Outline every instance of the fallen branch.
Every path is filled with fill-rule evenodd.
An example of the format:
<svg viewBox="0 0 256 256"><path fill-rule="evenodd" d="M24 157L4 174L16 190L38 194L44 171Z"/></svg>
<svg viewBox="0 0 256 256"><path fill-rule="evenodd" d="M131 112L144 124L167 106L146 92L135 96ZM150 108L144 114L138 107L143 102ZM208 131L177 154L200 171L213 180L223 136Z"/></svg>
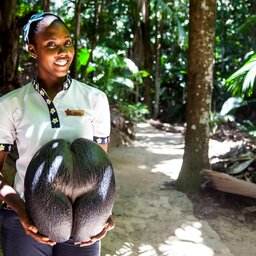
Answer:
<svg viewBox="0 0 256 256"><path fill-rule="evenodd" d="M210 177L211 181L210 183L213 188L220 191L249 197L256 198L256 184L245 181L231 176L225 173L218 172L206 169L202 169L201 174L204 174Z"/></svg>

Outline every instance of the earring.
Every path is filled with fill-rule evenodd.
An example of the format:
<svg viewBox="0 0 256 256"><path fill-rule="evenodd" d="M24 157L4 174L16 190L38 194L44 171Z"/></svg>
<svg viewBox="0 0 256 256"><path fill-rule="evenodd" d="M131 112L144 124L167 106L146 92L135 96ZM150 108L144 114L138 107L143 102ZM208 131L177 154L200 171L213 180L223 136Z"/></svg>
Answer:
<svg viewBox="0 0 256 256"><path fill-rule="evenodd" d="M38 57L34 54L31 54L31 57L35 59Z"/></svg>

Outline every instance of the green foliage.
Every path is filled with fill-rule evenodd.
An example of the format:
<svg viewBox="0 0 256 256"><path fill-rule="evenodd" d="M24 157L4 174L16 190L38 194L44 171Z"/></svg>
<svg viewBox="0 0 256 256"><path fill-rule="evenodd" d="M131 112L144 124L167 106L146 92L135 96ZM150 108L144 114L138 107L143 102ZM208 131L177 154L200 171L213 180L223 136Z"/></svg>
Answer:
<svg viewBox="0 0 256 256"><path fill-rule="evenodd" d="M246 132L251 138L252 140L252 138L256 139L256 125L251 122L252 121L246 120L242 123L244 124L239 124L239 126L238 126L240 130Z"/></svg>
<svg viewBox="0 0 256 256"><path fill-rule="evenodd" d="M210 127L212 131L214 130L222 124L229 122L234 122L235 120L234 111L238 108L244 105L244 102L242 98L230 97L232 98L227 99L222 106L221 110L218 114L218 112L211 112L210 115Z"/></svg>
<svg viewBox="0 0 256 256"><path fill-rule="evenodd" d="M211 112L210 115L210 127L211 131L213 131L222 124L229 122L231 122L235 121L234 116L232 115L221 115L217 112Z"/></svg>
<svg viewBox="0 0 256 256"><path fill-rule="evenodd" d="M234 73L226 80L226 84L228 88L229 91L235 96L241 97L245 97L246 96L250 98L250 97L255 96L255 86L256 66L256 54L254 54L241 68Z"/></svg>
<svg viewBox="0 0 256 256"><path fill-rule="evenodd" d="M164 14L162 19L163 19L164 24L166 21L165 25L169 24L168 27L170 30L170 23L172 28L176 35L178 40L177 41L180 47L182 48L186 48L187 46L187 39L186 32L180 19L179 14L181 13L178 13L175 1L173 3L164 1L162 0L153 0L151 5L155 5L158 12L162 12ZM183 4L183 8L188 8L188 4L184 4L188 1L179 1L179 9L183 9L181 7ZM155 15L159 14L156 11Z"/></svg>
<svg viewBox="0 0 256 256"><path fill-rule="evenodd" d="M142 120L148 112L146 106L140 103L135 104L131 104L132 100L134 97L134 87L142 84L143 78L149 75L145 70L139 70L135 63L130 59L124 56L122 52L117 53L112 49L102 46L97 46L93 52L93 61L88 66L86 73L86 82L104 91L108 95L110 103L120 107L122 112L126 114L128 118L134 121ZM89 59L90 51L91 50L81 49L78 55L78 66L80 71L86 66Z"/></svg>
<svg viewBox="0 0 256 256"><path fill-rule="evenodd" d="M43 10L41 8L41 1L32 1L34 2L27 0L18 0L17 3L17 14L16 12L17 17L23 17L30 12L33 11L35 12Z"/></svg>
<svg viewBox="0 0 256 256"><path fill-rule="evenodd" d="M128 97L128 94L132 92L136 81L135 77L139 71L136 65L130 60L122 55L122 53L117 53L112 49L102 46L97 46L93 52L93 62L90 63L86 72L87 76L93 71L93 78L87 77L87 78L98 87L107 92L111 99L120 100L124 100L124 98ZM90 51L91 50L81 49L78 56L78 66L81 72L83 66L87 65L89 57Z"/></svg>
<svg viewBox="0 0 256 256"><path fill-rule="evenodd" d="M119 106L121 110L125 115L126 116L131 120L136 123L142 121L144 121L146 116L149 114L149 111L146 105L141 103L136 103L138 104L123 104L119 105Z"/></svg>
<svg viewBox="0 0 256 256"><path fill-rule="evenodd" d="M220 115L223 116L224 116L230 113L234 110L244 105L245 105L245 103L242 98L230 97L232 98L227 99L224 103L220 112Z"/></svg>
<svg viewBox="0 0 256 256"><path fill-rule="evenodd" d="M238 33L242 33L247 32L247 30L251 29L256 23L256 15L251 15L251 16L247 18L243 24L239 27L238 27L237 31Z"/></svg>
<svg viewBox="0 0 256 256"><path fill-rule="evenodd" d="M231 91L227 91L226 82L226 78L240 68L244 62L244 58L246 58L246 54L254 50L256 41L254 36L256 27L255 24L250 26L250 30L240 29L248 20L253 14L254 16L255 1L249 0L246 1L242 0L217 0L217 8L216 31L216 39L215 62L215 74L213 96L213 102L214 110L219 111L223 103L227 99L231 96Z"/></svg>
<svg viewBox="0 0 256 256"><path fill-rule="evenodd" d="M82 66L86 66L89 60L90 54L91 54L91 50L89 50L82 48L83 49L79 49L78 54L78 64L77 69L80 70L81 70ZM87 73L90 73L88 70Z"/></svg>
<svg viewBox="0 0 256 256"><path fill-rule="evenodd" d="M245 136L249 136L253 138L256 138L256 125L245 117L244 120L237 120L237 112L243 112L242 108L244 107L248 107L248 109L253 109L255 105L256 101L256 100L252 99L253 100L244 100L243 98L239 97L231 97L225 101L222 107L220 112L213 112L211 113L210 122L210 126L212 131L219 127L221 125L229 122L233 122L235 123L237 128L242 131L245 132Z"/></svg>
<svg viewBox="0 0 256 256"><path fill-rule="evenodd" d="M136 22L141 21L141 26L144 26L141 13L134 14L136 6L143 1L118 0L106 1L99 14L99 27L95 29L95 0L81 0L82 6L80 21L80 31L78 61L78 78L105 91L108 95L111 104L128 107L130 105L135 105L143 100L144 82L145 78L149 76L151 83L151 95L155 95L153 86L155 67L154 62L152 73L140 69L134 64L135 58L133 51L135 34L134 29ZM256 3L252 0L217 0L216 39L215 62L215 72L213 94L213 111L220 111L223 104L232 94L243 98L254 97L255 62L254 55L242 68L245 72L236 73L237 77L230 75L240 68L251 52L255 52L256 18L255 13ZM154 48L156 28L155 21L157 16L162 24L161 75L160 106L160 118L166 122L184 121L186 100L188 28L189 16L189 0L183 0L150 0L150 34L152 51ZM61 16L65 20L73 35L75 28L74 20L75 14L75 1L63 0L63 4L56 5L57 1L51 0L51 10ZM17 17L21 17L32 11L42 10L42 1L17 0ZM20 59L21 74L28 57L22 50ZM95 36L97 32L97 46L95 49ZM225 86L227 77L231 77L227 81L229 88ZM91 61L88 63L91 52L93 53ZM154 59L154 50L151 57ZM103 3L99 0L98 4ZM126 110L127 113L133 112Z"/></svg>

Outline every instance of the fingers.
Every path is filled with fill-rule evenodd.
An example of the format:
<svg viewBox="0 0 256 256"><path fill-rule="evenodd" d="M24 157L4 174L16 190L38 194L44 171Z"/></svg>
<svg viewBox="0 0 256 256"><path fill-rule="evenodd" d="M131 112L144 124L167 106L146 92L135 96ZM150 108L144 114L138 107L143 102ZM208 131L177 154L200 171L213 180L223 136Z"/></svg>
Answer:
<svg viewBox="0 0 256 256"><path fill-rule="evenodd" d="M54 244L55 246L56 242L50 241L50 239L49 238L38 233L38 230L36 226L32 224L29 218L22 218L24 219L20 220L24 230L26 234L33 238L37 241L44 244L53 246Z"/></svg>
<svg viewBox="0 0 256 256"><path fill-rule="evenodd" d="M75 243L75 244L80 246L81 247L87 246L91 245L97 241L88 240L90 241L80 243L79 241L79 243Z"/></svg>
<svg viewBox="0 0 256 256"><path fill-rule="evenodd" d="M108 220L106 225L107 227L107 231L114 229L115 225L115 223L112 217L110 216Z"/></svg>
<svg viewBox="0 0 256 256"><path fill-rule="evenodd" d="M27 230L26 233L28 235L35 239L36 241L41 243L43 244L50 245L52 246L56 244L56 242L50 241L48 237L40 235L39 233L35 233L29 230Z"/></svg>
<svg viewBox="0 0 256 256"><path fill-rule="evenodd" d="M107 232L111 230L115 227L115 223L112 217L110 216L104 228L103 229L98 235L91 237L91 240L90 240L86 242L82 242L81 243L79 242L74 244L79 244L80 246L81 247L90 245L101 239L106 236Z"/></svg>
<svg viewBox="0 0 256 256"><path fill-rule="evenodd" d="M35 227L37 226L31 225L29 227L28 225L28 230L29 230L34 233L37 233L38 231L39 230Z"/></svg>

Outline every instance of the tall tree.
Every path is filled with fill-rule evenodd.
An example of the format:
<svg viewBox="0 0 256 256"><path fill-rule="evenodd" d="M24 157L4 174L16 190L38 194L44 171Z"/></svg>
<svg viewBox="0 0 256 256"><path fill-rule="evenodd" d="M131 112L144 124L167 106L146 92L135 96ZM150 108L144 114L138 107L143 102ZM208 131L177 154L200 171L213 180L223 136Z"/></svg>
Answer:
<svg viewBox="0 0 256 256"><path fill-rule="evenodd" d="M159 108L160 93L161 77L161 62L162 38L162 11L158 11L157 9L157 5L156 4L156 8L155 27L156 28L155 35L155 92L154 101L153 118L156 119L158 118Z"/></svg>
<svg viewBox="0 0 256 256"><path fill-rule="evenodd" d="M1 37L0 44L0 88L8 91L13 88L18 86L17 83L17 76L18 56L19 30L17 27L16 16L16 9L17 5L16 0L10 0L6 1L0 1L0 39Z"/></svg>
<svg viewBox="0 0 256 256"><path fill-rule="evenodd" d="M145 70L149 73L151 73L152 65L151 37L150 32L151 32L150 21L150 0L133 0L131 3L132 12L133 20L133 32L134 36L133 39L133 51L132 58L138 67ZM146 77L144 81L145 81L144 99L144 103L151 109L150 85L151 81L150 82L150 77Z"/></svg>
<svg viewBox="0 0 256 256"><path fill-rule="evenodd" d="M77 78L77 69L78 59L77 55L78 51L78 41L80 34L80 19L81 9L82 5L80 0L76 0L75 3L75 26L74 41L74 45L75 53L74 57L73 62L71 73L72 77Z"/></svg>
<svg viewBox="0 0 256 256"><path fill-rule="evenodd" d="M50 11L50 0L43 0L42 3L42 7L43 11L48 12Z"/></svg>
<svg viewBox="0 0 256 256"><path fill-rule="evenodd" d="M91 49L89 57L86 65L84 66L83 71L82 78L86 75L86 71L89 65L93 58L93 52L95 49L98 43L100 34L99 34L100 16L101 11L104 4L102 1L95 0L94 3L94 33L91 45ZM107 4L106 2L105 4Z"/></svg>
<svg viewBox="0 0 256 256"><path fill-rule="evenodd" d="M133 53L132 58L138 67L141 68L143 67L144 59L144 48L142 35L141 22L141 17L142 13L141 11L143 4L144 0L132 0L131 3L132 14L133 22L133 29L132 27L133 33Z"/></svg>
<svg viewBox="0 0 256 256"><path fill-rule="evenodd" d="M145 56L143 65L143 69L147 71L150 74L152 71L152 64L153 60L152 56L151 35L150 14L150 0L144 0L142 6L143 16L142 29L142 33L144 48L144 56ZM151 104L151 80L150 76L147 76L144 80L145 89L144 92L144 102L148 107L150 110Z"/></svg>
<svg viewBox="0 0 256 256"><path fill-rule="evenodd" d="M208 150L209 146L209 117L210 113L213 78L214 48L216 4L215 0L203 0L205 1L190 0L189 34L188 67L188 82L187 95L186 118L187 125L185 139L185 150L180 174L176 183L176 188L185 191L196 191L200 189L201 177L200 170L209 166Z"/></svg>

